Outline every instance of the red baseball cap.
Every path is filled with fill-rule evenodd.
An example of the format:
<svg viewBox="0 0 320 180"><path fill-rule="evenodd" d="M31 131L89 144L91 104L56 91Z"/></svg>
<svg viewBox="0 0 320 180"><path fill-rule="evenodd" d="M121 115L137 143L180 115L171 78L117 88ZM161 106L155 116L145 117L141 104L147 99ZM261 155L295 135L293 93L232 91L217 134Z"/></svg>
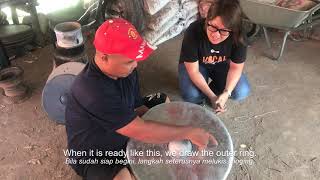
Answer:
<svg viewBox="0 0 320 180"><path fill-rule="evenodd" d="M96 32L94 40L94 45L97 51L99 51L105 54L118 54L123 55L131 59L136 61L140 61L145 59L157 48L150 45L147 41L143 39L132 24L125 20L121 18L116 18L114 19L110 19L106 21L100 26Z"/></svg>

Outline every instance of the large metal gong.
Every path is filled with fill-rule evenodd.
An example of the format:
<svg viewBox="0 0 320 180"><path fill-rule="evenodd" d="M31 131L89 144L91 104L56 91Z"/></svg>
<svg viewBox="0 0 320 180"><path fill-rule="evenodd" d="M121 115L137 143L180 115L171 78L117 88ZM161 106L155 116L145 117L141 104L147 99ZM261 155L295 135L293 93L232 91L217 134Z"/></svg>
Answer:
<svg viewBox="0 0 320 180"><path fill-rule="evenodd" d="M42 103L43 107L47 113L50 118L58 123L64 124L65 122L65 109L68 99L70 95L69 91L72 84L75 78L75 75L67 74L63 74L55 77L46 84L43 90L42 99Z"/></svg>
<svg viewBox="0 0 320 180"><path fill-rule="evenodd" d="M216 146L208 146L206 151L211 153L186 156L167 156L165 152L168 151L168 144L164 144L158 145L145 143L131 139L128 143L127 148L128 159L134 173L139 180L221 180L225 180L227 177L231 169L234 157L232 139L226 128L220 119L212 112L198 105L185 102L172 102L170 103L161 104L149 110L143 117L144 120L154 120L166 123L178 125L190 125L203 128L214 135L220 145ZM147 150L154 152L161 152L155 155L147 154ZM198 151L195 145L193 145L192 153ZM132 153L134 152L140 152L143 151L143 156ZM146 162L153 162L149 164Z"/></svg>
<svg viewBox="0 0 320 180"><path fill-rule="evenodd" d="M75 75L79 74L82 70L84 68L85 64L80 62L69 62L60 65L52 71L52 72L49 76L47 80L47 82L54 78L56 76L63 74L70 74Z"/></svg>
<svg viewBox="0 0 320 180"><path fill-rule="evenodd" d="M54 69L48 78L47 82L43 90L42 95L42 104L43 108L46 112L50 118L58 123L63 124L65 123L65 112L66 104L70 95L69 92L75 78L77 74L81 72L85 65L85 64L77 62L70 62L61 65Z"/></svg>

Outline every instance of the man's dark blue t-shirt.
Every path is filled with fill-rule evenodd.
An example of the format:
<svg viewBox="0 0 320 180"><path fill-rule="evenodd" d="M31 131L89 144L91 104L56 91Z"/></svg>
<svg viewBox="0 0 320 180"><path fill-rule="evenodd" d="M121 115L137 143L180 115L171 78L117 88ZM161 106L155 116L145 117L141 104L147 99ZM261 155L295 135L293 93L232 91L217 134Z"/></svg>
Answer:
<svg viewBox="0 0 320 180"><path fill-rule="evenodd" d="M76 78L71 88L70 96L66 108L66 128L68 140L68 150L72 149L76 151L87 151L91 150L110 151L117 151L125 149L128 138L116 132L116 130L125 126L138 116L133 110L143 104L142 97L140 96L137 71L135 70L127 77L115 80L109 77L102 72L92 60L91 62L86 65L84 69ZM80 165L73 165L73 167L78 173L82 171ZM78 157L72 156L69 158L80 159L90 158L88 157Z"/></svg>

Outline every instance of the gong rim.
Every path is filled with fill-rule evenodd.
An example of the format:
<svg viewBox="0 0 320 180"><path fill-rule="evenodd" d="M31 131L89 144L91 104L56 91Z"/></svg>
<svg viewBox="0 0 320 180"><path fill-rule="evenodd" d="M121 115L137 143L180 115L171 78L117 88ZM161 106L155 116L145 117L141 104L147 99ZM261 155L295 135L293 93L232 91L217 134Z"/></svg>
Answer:
<svg viewBox="0 0 320 180"><path fill-rule="evenodd" d="M183 106L189 107L184 112L189 114L196 113L196 114L203 113L207 116L212 118L207 122L217 124L216 126L208 127L201 127L207 130L211 128L220 128L221 134L217 136L217 133L211 133L213 132L217 132L217 130L212 131L214 130L208 131L215 136L219 143L219 144L216 150L226 150L234 152L234 149L232 139L226 127L223 123L218 116L217 116L211 111L198 105L186 102L170 102L172 103L167 103L156 106L148 111L142 118L145 119L156 119L154 117L159 118L156 120L161 120L161 122L168 123L168 122L162 120L169 118L167 116L162 119L160 114L167 110L167 114L172 108L180 106L185 107ZM233 163L234 159L234 155L231 155L227 157L226 156L227 162L225 165L213 165L209 167L208 172L208 176L214 178L208 178L211 179L225 180L228 176L232 168ZM144 143L131 139L130 139L127 146L127 152L129 155L129 150L135 149L141 149L145 148L146 149L150 148L163 150L161 149L165 147L165 145L153 145ZM139 172L146 172L141 165L136 165L135 164L131 165L132 170L133 168L134 173L139 179L143 180L147 178L146 175L139 174ZM163 168L171 171L170 167L166 165L159 165L158 169ZM219 171L222 172L216 177L211 175ZM133 160L138 159L134 157L128 156L128 159L132 161ZM189 122L174 124L179 125L186 125L190 122L189 118ZM157 175L147 172L148 176L153 177ZM155 169L148 165L149 171L153 171ZM173 177L169 174L176 174L169 171L167 176ZM224 147L219 148L218 149L219 145ZM214 171L213 167L218 169ZM224 142L225 144L223 145L222 142ZM225 140L222 141L221 138ZM197 115L193 116L196 117Z"/></svg>

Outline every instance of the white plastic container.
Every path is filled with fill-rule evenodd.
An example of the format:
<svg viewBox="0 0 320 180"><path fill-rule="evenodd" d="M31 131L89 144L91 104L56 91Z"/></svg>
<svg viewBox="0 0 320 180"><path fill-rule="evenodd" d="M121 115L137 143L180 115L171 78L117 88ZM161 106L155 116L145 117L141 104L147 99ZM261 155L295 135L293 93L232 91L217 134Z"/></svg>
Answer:
<svg viewBox="0 0 320 180"><path fill-rule="evenodd" d="M64 22L56 25L54 29L56 36L57 40L57 44L59 47L66 48L73 48L78 46L82 44L83 42L83 38L81 30L81 26L79 23L75 22Z"/></svg>

